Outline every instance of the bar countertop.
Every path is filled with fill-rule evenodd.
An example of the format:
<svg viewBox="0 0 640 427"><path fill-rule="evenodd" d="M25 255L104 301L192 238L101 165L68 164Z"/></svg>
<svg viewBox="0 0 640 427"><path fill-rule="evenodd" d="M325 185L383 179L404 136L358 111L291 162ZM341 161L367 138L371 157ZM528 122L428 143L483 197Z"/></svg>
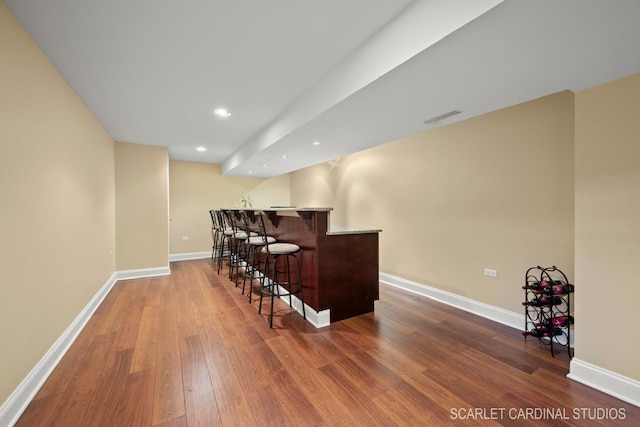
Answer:
<svg viewBox="0 0 640 427"><path fill-rule="evenodd" d="M272 206L265 208L254 207L240 208L232 208L229 210L244 210L270 212L329 212L333 211L333 207L307 207L285 206ZM329 224L327 235L363 234L372 233L379 233L383 231L380 229L374 229L341 225L337 225L331 224L329 214Z"/></svg>
<svg viewBox="0 0 640 427"><path fill-rule="evenodd" d="M326 212L334 210L332 207L307 207L285 206L272 206L267 208L248 208L249 210L260 211L297 211Z"/></svg>
<svg viewBox="0 0 640 427"><path fill-rule="evenodd" d="M330 228L326 235L356 234L378 233L383 231L380 229L371 229L354 227L348 226L334 225L330 224Z"/></svg>

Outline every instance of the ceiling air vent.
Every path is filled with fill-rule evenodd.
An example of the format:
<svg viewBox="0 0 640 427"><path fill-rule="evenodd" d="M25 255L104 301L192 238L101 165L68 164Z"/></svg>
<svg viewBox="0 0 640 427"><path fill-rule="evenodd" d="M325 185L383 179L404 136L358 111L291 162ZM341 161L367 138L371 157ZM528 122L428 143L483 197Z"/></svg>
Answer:
<svg viewBox="0 0 640 427"><path fill-rule="evenodd" d="M424 124L432 124L447 118L461 113L461 111L459 110L455 110L448 112L431 118L424 121Z"/></svg>

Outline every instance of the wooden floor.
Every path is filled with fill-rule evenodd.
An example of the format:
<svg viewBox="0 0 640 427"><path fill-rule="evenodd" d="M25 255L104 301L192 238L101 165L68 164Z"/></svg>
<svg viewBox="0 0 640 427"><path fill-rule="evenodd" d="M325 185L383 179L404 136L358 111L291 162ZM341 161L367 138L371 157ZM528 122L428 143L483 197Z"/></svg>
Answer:
<svg viewBox="0 0 640 427"><path fill-rule="evenodd" d="M416 295L381 284L381 297L374 312L317 329L303 321L300 315L278 304L273 330L268 328L268 321L227 278L216 274L209 259L171 263L172 276L121 281L117 283L16 425L21 426L357 426L507 425L638 425L640 409L565 378L570 360L565 353L555 358L533 338L525 342L518 331ZM605 416L625 416L624 420L596 419Z"/></svg>

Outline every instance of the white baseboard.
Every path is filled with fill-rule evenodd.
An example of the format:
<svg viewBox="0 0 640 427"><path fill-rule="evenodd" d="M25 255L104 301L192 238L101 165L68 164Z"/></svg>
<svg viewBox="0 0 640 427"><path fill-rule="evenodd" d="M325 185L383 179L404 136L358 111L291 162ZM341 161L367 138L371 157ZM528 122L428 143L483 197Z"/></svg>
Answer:
<svg viewBox="0 0 640 427"><path fill-rule="evenodd" d="M212 251L208 251L206 252L181 253L175 254L169 254L169 262L180 261L198 259L211 258L212 254Z"/></svg>
<svg viewBox="0 0 640 427"><path fill-rule="evenodd" d="M636 406L640 406L640 382L581 360L574 357L570 363L570 372L567 377L583 384Z"/></svg>
<svg viewBox="0 0 640 427"><path fill-rule="evenodd" d="M325 327L330 325L330 310L328 309L320 311L321 312L316 311L308 305L304 303L306 320L317 328ZM302 301L294 295L292 295L292 304L289 306L301 315L303 314L302 309ZM280 293L285 294L289 292L285 287L279 287ZM284 297L280 299L288 305L289 305L289 297Z"/></svg>
<svg viewBox="0 0 640 427"><path fill-rule="evenodd" d="M310 323L317 328L325 327L330 325L330 309L326 309L318 312L307 304L304 304L304 313L306 317L306 321ZM303 305L300 299L296 295L292 295L292 304L289 304L289 299L287 296L279 299L291 307L301 315L303 315L302 306ZM280 293L284 295L289 292L286 288L279 286L278 288ZM258 278L258 273L255 273L253 277ZM272 280L267 279L270 284Z"/></svg>
<svg viewBox="0 0 640 427"><path fill-rule="evenodd" d="M379 275L379 280L384 283L436 300L443 303L497 322L517 329L522 330L524 323L524 314L519 314L480 302L455 294L407 280L396 276L381 272Z"/></svg>
<svg viewBox="0 0 640 427"><path fill-rule="evenodd" d="M9 397L0 407L0 426L10 426L14 425L33 398L66 353L93 314L117 281L117 275L115 272L100 289L64 332Z"/></svg>
<svg viewBox="0 0 640 427"><path fill-rule="evenodd" d="M513 312L477 301L452 293L388 274L380 272L379 275L379 280L384 283L430 298L443 303L511 327L515 329L522 330L525 323L525 318L523 313L517 313ZM566 337L564 335L553 338L560 344L566 345ZM570 339L570 347L574 349L574 333L572 332Z"/></svg>
<svg viewBox="0 0 640 427"><path fill-rule="evenodd" d="M524 314L515 313L461 296L384 273L380 273L380 281L387 284L430 298L465 311L470 312L505 325L521 330L524 324ZM567 377L629 403L640 407L640 382L631 379L580 360L574 357L570 364L570 372ZM571 337L571 347L573 347L574 339L574 333Z"/></svg>
<svg viewBox="0 0 640 427"><path fill-rule="evenodd" d="M117 280L122 280L139 278L159 276L166 275L170 275L171 271L169 266L164 267L148 268L143 269L125 270L117 271L115 274Z"/></svg>

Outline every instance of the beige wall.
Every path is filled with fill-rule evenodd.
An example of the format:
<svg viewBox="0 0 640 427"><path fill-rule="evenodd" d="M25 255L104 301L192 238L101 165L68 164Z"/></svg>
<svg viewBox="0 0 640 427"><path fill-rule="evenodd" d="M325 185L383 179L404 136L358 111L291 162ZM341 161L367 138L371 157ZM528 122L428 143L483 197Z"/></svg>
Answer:
<svg viewBox="0 0 640 427"><path fill-rule="evenodd" d="M640 316L635 308L640 292L632 277L640 243L637 220L640 216L639 120L640 74L575 94L575 187L574 182L574 95L566 91L269 180L223 177L218 165L168 161L165 148L114 142L0 1L0 213L0 261L3 274L0 291L0 403L8 397L115 270L167 267L169 254L210 251L208 208L238 205L241 196L250 195L256 206L283 204L334 206L333 223L381 228L381 270L512 311L521 312L523 270L533 264L557 264L572 278L575 252L577 358L640 381L640 345L633 332ZM482 277L483 267L498 269L498 279ZM168 189L172 221L169 235Z"/></svg>
<svg viewBox="0 0 640 427"><path fill-rule="evenodd" d="M233 177L222 175L220 165L171 160L169 166L171 231L170 236L170 254L177 254L211 251L211 221L208 211L212 209L240 206L240 201L243 196L249 196L255 207L278 205L288 205L290 201L290 185L289 174L269 179ZM185 235L189 240L182 240Z"/></svg>
<svg viewBox="0 0 640 427"><path fill-rule="evenodd" d="M576 121L575 254L577 291L575 296L577 320L576 358L640 381L640 342L638 338L640 289L637 273L640 247L640 73L632 76L576 94Z"/></svg>
<svg viewBox="0 0 640 427"><path fill-rule="evenodd" d="M108 134L0 1L0 202L0 270L2 274L0 288L0 405L9 396L114 272L115 234L114 143Z"/></svg>
<svg viewBox="0 0 640 427"><path fill-rule="evenodd" d="M117 142L115 146L116 208L116 270L129 270L168 267L169 244L168 239L168 148L163 147Z"/></svg>
<svg viewBox="0 0 640 427"><path fill-rule="evenodd" d="M292 173L292 204L333 206L332 222L348 225L380 228L380 267L381 271L515 312L522 312L522 284L526 268L533 265L556 265L573 278L574 173L573 168L573 93L566 91L344 157L338 160ZM498 279L484 277L484 267L498 270Z"/></svg>

